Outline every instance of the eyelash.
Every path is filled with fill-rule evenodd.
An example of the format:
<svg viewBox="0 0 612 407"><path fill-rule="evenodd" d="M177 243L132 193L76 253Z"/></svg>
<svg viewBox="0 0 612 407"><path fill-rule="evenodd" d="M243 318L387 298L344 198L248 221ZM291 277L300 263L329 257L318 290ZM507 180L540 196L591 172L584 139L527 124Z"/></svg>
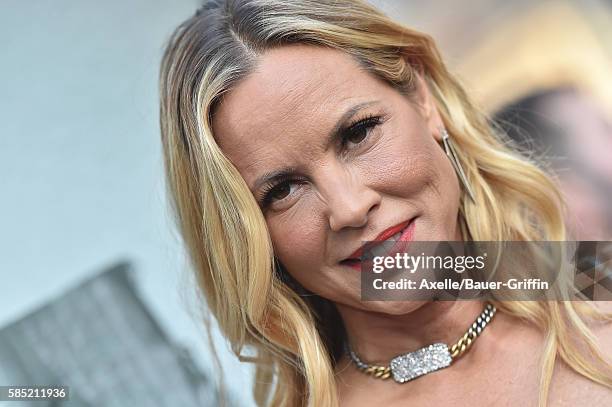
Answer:
<svg viewBox="0 0 612 407"><path fill-rule="evenodd" d="M349 125L346 129L342 131L342 147L345 147L347 139L351 136L355 134L356 131L365 130L369 130L379 125L383 122L382 116L373 115L369 114L361 119L357 119L353 124ZM359 145L364 142L362 141L355 145ZM366 134L365 140L368 135Z"/></svg>
<svg viewBox="0 0 612 407"><path fill-rule="evenodd" d="M379 125L384 121L382 116L372 115L370 114L360 119L356 119L353 123L349 125L342 131L341 146L344 150L347 140L357 132L355 131L369 130ZM290 175L281 178L276 184L268 184L263 187L262 196L263 196L261 204L262 208L267 208L270 204L272 200L272 193L278 188L286 185L290 181L302 181L294 178ZM358 146L366 141L368 137L367 133L366 136L363 140L355 144Z"/></svg>

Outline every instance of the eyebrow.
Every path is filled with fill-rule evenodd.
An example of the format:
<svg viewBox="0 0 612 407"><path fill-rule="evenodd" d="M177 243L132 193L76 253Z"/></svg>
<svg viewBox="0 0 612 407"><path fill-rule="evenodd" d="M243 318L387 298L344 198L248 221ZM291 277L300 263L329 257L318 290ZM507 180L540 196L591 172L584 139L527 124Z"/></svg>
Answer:
<svg viewBox="0 0 612 407"><path fill-rule="evenodd" d="M360 103L353 106L346 110L337 121L336 123L328 135L325 147L325 151L328 151L330 147L341 139L343 124L361 110L374 104L379 103L379 100L369 101ZM257 191L262 185L276 181L279 181L297 173L297 168L291 166L287 166L277 170L270 171L265 173L256 180L254 184L254 191Z"/></svg>

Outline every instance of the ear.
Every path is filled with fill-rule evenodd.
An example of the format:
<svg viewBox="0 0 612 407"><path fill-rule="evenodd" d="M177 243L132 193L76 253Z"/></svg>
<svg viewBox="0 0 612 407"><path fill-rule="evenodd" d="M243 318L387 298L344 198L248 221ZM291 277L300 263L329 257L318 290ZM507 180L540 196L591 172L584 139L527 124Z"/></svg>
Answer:
<svg viewBox="0 0 612 407"><path fill-rule="evenodd" d="M442 136L440 130L443 125L443 123L433 96L426 82L421 73L415 73L416 80L417 84L416 89L416 102L430 132L438 143L442 141Z"/></svg>

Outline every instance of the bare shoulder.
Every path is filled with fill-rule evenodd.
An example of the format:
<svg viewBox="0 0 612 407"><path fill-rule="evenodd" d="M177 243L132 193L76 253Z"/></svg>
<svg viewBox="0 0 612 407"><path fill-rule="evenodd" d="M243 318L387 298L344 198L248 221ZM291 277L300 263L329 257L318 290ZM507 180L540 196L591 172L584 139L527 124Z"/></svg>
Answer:
<svg viewBox="0 0 612 407"><path fill-rule="evenodd" d="M609 406L612 402L612 391L609 387L603 386L577 373L563 362L558 359L558 368L556 368L553 380L554 384L551 388L551 406L579 405L581 400L589 400L589 405L594 406ZM605 322L594 322L589 325L596 339L602 355L609 363L608 368L612 369L612 321ZM612 314L612 301L597 301L592 303L597 309L605 313Z"/></svg>
<svg viewBox="0 0 612 407"><path fill-rule="evenodd" d="M604 312L608 313L612 313L612 301L593 301L592 303L595 307Z"/></svg>
<svg viewBox="0 0 612 407"><path fill-rule="evenodd" d="M598 342L603 354L609 358L608 362L612 363L612 321L606 321L608 322L595 324L592 328L594 333L597 338ZM594 304L596 308L605 313L612 315L612 301L596 301L592 304Z"/></svg>

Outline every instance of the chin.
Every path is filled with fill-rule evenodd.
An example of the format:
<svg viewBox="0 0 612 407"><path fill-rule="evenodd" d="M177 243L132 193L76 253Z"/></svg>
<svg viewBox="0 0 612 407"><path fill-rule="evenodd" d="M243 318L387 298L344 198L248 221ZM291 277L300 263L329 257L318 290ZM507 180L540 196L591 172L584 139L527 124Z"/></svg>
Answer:
<svg viewBox="0 0 612 407"><path fill-rule="evenodd" d="M388 301L372 301L362 302L363 309L367 311L391 315L403 315L408 314L417 310L430 301Z"/></svg>

